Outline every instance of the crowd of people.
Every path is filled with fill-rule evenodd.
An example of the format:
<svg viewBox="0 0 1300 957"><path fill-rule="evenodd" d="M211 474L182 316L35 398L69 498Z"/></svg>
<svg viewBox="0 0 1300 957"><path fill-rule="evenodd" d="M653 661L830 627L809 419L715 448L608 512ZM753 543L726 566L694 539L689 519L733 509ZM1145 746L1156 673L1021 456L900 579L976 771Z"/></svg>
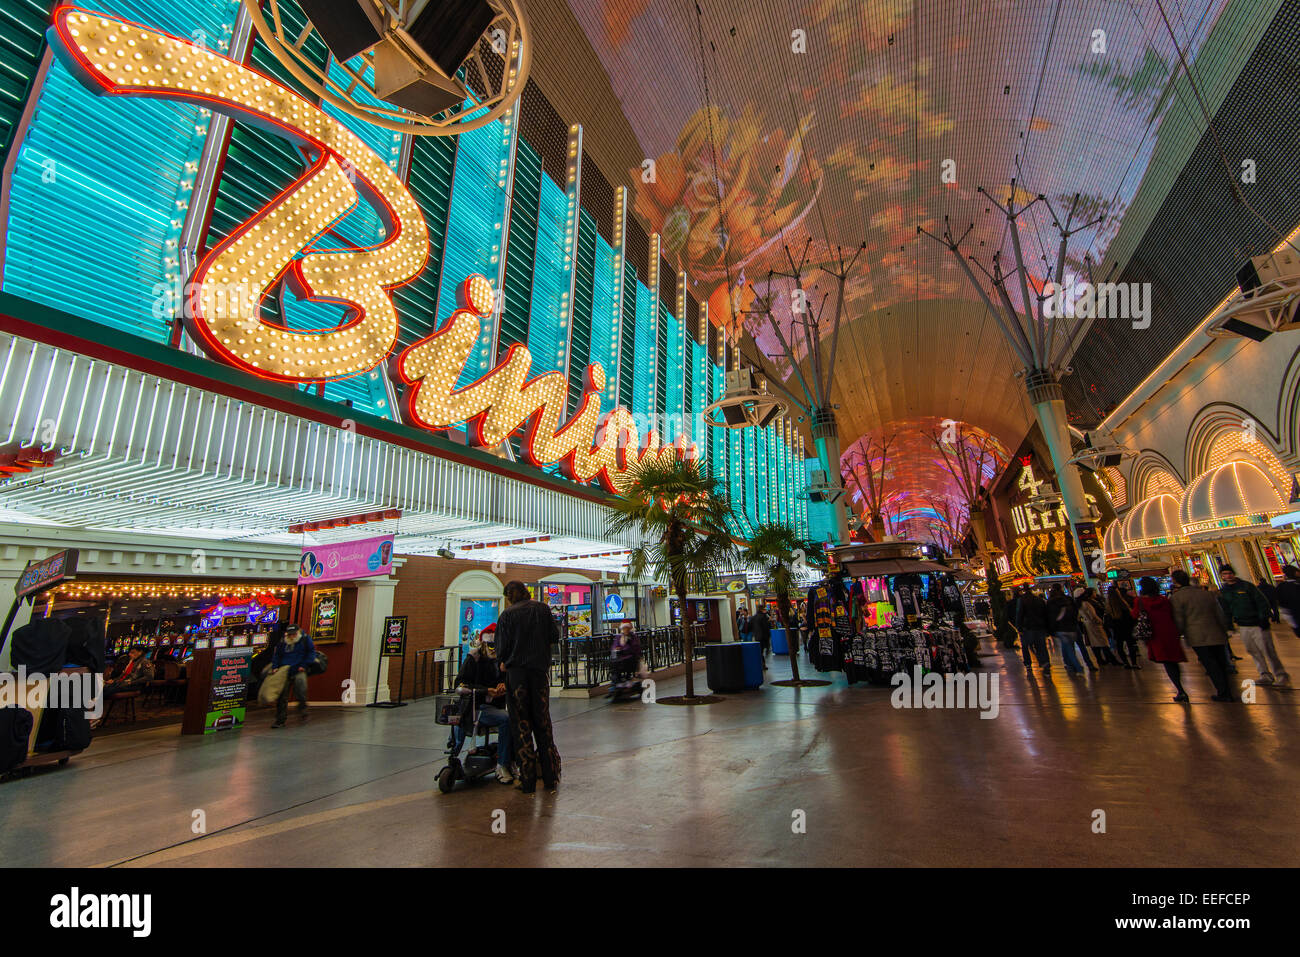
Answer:
<svg viewBox="0 0 1300 957"><path fill-rule="evenodd" d="M1104 595L1089 586L1067 592L1060 582L1052 585L1045 597L1023 584L1008 604L1007 619L1015 627L1026 672L1032 677L1034 663L1044 676L1052 671L1047 639L1055 640L1065 670L1071 677L1109 666L1141 671L1139 645L1145 645L1147 660L1162 666L1175 691L1175 702L1190 701L1182 680L1182 664L1188 660L1183 644L1192 649L1215 688L1214 701L1237 701L1229 677L1237 672L1230 640L1234 631L1257 666L1256 684L1290 688L1290 677L1278 656L1271 627L1283 622L1300 636L1300 567L1286 565L1280 585L1262 581L1259 586L1238 578L1230 565L1219 567L1220 588L1214 593L1195 581L1182 569L1171 571L1172 591L1164 596L1155 577L1142 577L1135 588L1131 578L1118 579Z"/></svg>

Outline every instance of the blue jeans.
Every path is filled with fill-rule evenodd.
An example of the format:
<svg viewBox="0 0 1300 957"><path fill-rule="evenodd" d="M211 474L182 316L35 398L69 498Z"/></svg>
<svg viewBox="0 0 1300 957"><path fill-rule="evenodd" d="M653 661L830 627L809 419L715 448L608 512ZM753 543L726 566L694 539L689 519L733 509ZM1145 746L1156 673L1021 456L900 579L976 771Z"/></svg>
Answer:
<svg viewBox="0 0 1300 957"><path fill-rule="evenodd" d="M1076 650L1078 635L1074 632L1060 632L1055 635L1066 669L1071 672L1082 672L1083 668L1080 664Z"/></svg>
<svg viewBox="0 0 1300 957"><path fill-rule="evenodd" d="M513 758L513 744L508 714L504 709L486 705L480 708L478 716L478 724L487 727L494 727L498 729L498 766L509 768ZM466 735L466 729L464 725L455 725L454 730L454 754L459 757Z"/></svg>

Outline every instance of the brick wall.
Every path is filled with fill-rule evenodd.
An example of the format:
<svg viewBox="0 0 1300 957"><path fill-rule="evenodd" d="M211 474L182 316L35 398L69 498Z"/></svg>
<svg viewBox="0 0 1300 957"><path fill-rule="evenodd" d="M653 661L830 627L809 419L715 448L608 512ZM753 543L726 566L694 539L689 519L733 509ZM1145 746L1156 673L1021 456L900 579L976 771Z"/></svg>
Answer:
<svg viewBox="0 0 1300 957"><path fill-rule="evenodd" d="M456 560L422 556L406 556L398 574L398 583L395 589L393 614L408 616L408 631L403 696L408 699L414 694L417 651L444 647L448 585L466 571L476 570L496 574L503 584L514 578L531 586L540 579L559 573L576 574L595 582L601 575L579 569L507 564L504 571L493 573L491 562ZM388 681L391 694L395 700L398 692L400 659L392 659L389 663Z"/></svg>

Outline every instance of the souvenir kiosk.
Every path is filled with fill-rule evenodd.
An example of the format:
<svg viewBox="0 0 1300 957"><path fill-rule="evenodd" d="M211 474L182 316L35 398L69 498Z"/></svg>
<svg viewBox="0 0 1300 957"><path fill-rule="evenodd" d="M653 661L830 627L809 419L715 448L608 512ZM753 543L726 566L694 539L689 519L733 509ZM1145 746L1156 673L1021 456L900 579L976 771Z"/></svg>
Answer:
<svg viewBox="0 0 1300 957"><path fill-rule="evenodd" d="M959 598L951 609L944 606L944 586L952 583L953 568L921 558L921 544L913 542L885 542L839 546L828 550L831 564L827 578L807 591L812 626L807 654L818 671L844 671L850 683L888 684L894 673L910 672L915 667L941 672L968 671L973 665L960 628L966 612Z"/></svg>

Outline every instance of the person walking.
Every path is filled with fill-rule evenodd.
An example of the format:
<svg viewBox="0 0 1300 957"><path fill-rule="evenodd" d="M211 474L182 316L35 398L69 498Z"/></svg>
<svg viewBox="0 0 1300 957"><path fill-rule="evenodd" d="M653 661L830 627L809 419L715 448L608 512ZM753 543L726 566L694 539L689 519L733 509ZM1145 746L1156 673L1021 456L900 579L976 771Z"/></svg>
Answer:
<svg viewBox="0 0 1300 957"><path fill-rule="evenodd" d="M760 605L758 609L748 622L747 629L752 640L760 643L763 665L763 669L766 670L771 638L771 619L767 613L765 605Z"/></svg>
<svg viewBox="0 0 1300 957"><path fill-rule="evenodd" d="M1176 626L1198 657L1217 691L1212 700L1228 702L1237 700L1232 693L1228 677L1227 638L1228 619L1221 605L1207 590L1191 582L1189 575L1183 569L1175 569L1171 574L1175 586L1170 599Z"/></svg>
<svg viewBox="0 0 1300 957"><path fill-rule="evenodd" d="M1031 649L1044 676L1050 675L1051 663L1046 643L1046 637L1049 630L1049 610L1047 604L1042 597L1033 593L1026 584L1022 589L1016 612L1016 628L1020 632L1023 656L1027 675L1032 675L1030 668L1030 653Z"/></svg>
<svg viewBox="0 0 1300 957"><path fill-rule="evenodd" d="M1049 630L1058 643L1067 674L1071 676L1082 674L1083 669L1077 657L1078 633L1078 614L1077 609L1071 597L1065 594L1062 586L1058 581L1051 586L1047 603Z"/></svg>
<svg viewBox="0 0 1300 957"><path fill-rule="evenodd" d="M1283 580L1277 587L1278 603L1280 615L1296 634L1300 637L1300 568L1289 564L1283 567Z"/></svg>
<svg viewBox="0 0 1300 957"><path fill-rule="evenodd" d="M298 713L305 717L308 709L307 698L307 668L315 659L316 650L309 636L302 632L298 625L290 623L285 629L283 637L272 657L272 671L286 666L289 670L287 679L276 701L276 717L271 728L280 728L286 724L290 693L298 700Z"/></svg>
<svg viewBox="0 0 1300 957"><path fill-rule="evenodd" d="M1181 682L1181 663L1187 660L1182 647L1170 600L1161 594L1157 580L1148 576L1139 581L1139 593L1134 600L1132 611L1135 622L1145 615L1150 627L1150 633L1146 640L1148 657L1151 661L1163 664L1166 673L1178 692L1173 700L1177 702L1186 702L1190 700Z"/></svg>
<svg viewBox="0 0 1300 957"><path fill-rule="evenodd" d="M1120 665L1119 661L1111 650L1104 623L1103 614L1099 606L1094 589L1090 588L1076 590L1081 631L1096 658L1098 665Z"/></svg>
<svg viewBox="0 0 1300 957"><path fill-rule="evenodd" d="M1219 570L1221 583L1218 599L1230 621L1236 625L1248 652L1254 660L1259 673L1257 684L1290 687L1290 678L1276 651L1270 629L1270 607L1264 594L1256 587L1248 582L1237 578L1231 565L1222 565Z"/></svg>
<svg viewBox="0 0 1300 957"><path fill-rule="evenodd" d="M539 772L546 790L554 793L558 788L561 771L560 756L554 742L549 708L551 647L561 639L550 607L531 598L528 589L519 581L513 580L504 585L503 594L509 605L499 616L496 633L497 654L506 669L507 701L513 747L519 773L517 786L525 793L534 793Z"/></svg>
<svg viewBox="0 0 1300 957"><path fill-rule="evenodd" d="M1114 584L1109 591L1106 605L1107 613L1114 636L1116 650L1125 668L1135 670L1142 670L1138 660L1137 644L1133 636L1133 628L1136 622L1132 609L1131 580L1121 579Z"/></svg>

